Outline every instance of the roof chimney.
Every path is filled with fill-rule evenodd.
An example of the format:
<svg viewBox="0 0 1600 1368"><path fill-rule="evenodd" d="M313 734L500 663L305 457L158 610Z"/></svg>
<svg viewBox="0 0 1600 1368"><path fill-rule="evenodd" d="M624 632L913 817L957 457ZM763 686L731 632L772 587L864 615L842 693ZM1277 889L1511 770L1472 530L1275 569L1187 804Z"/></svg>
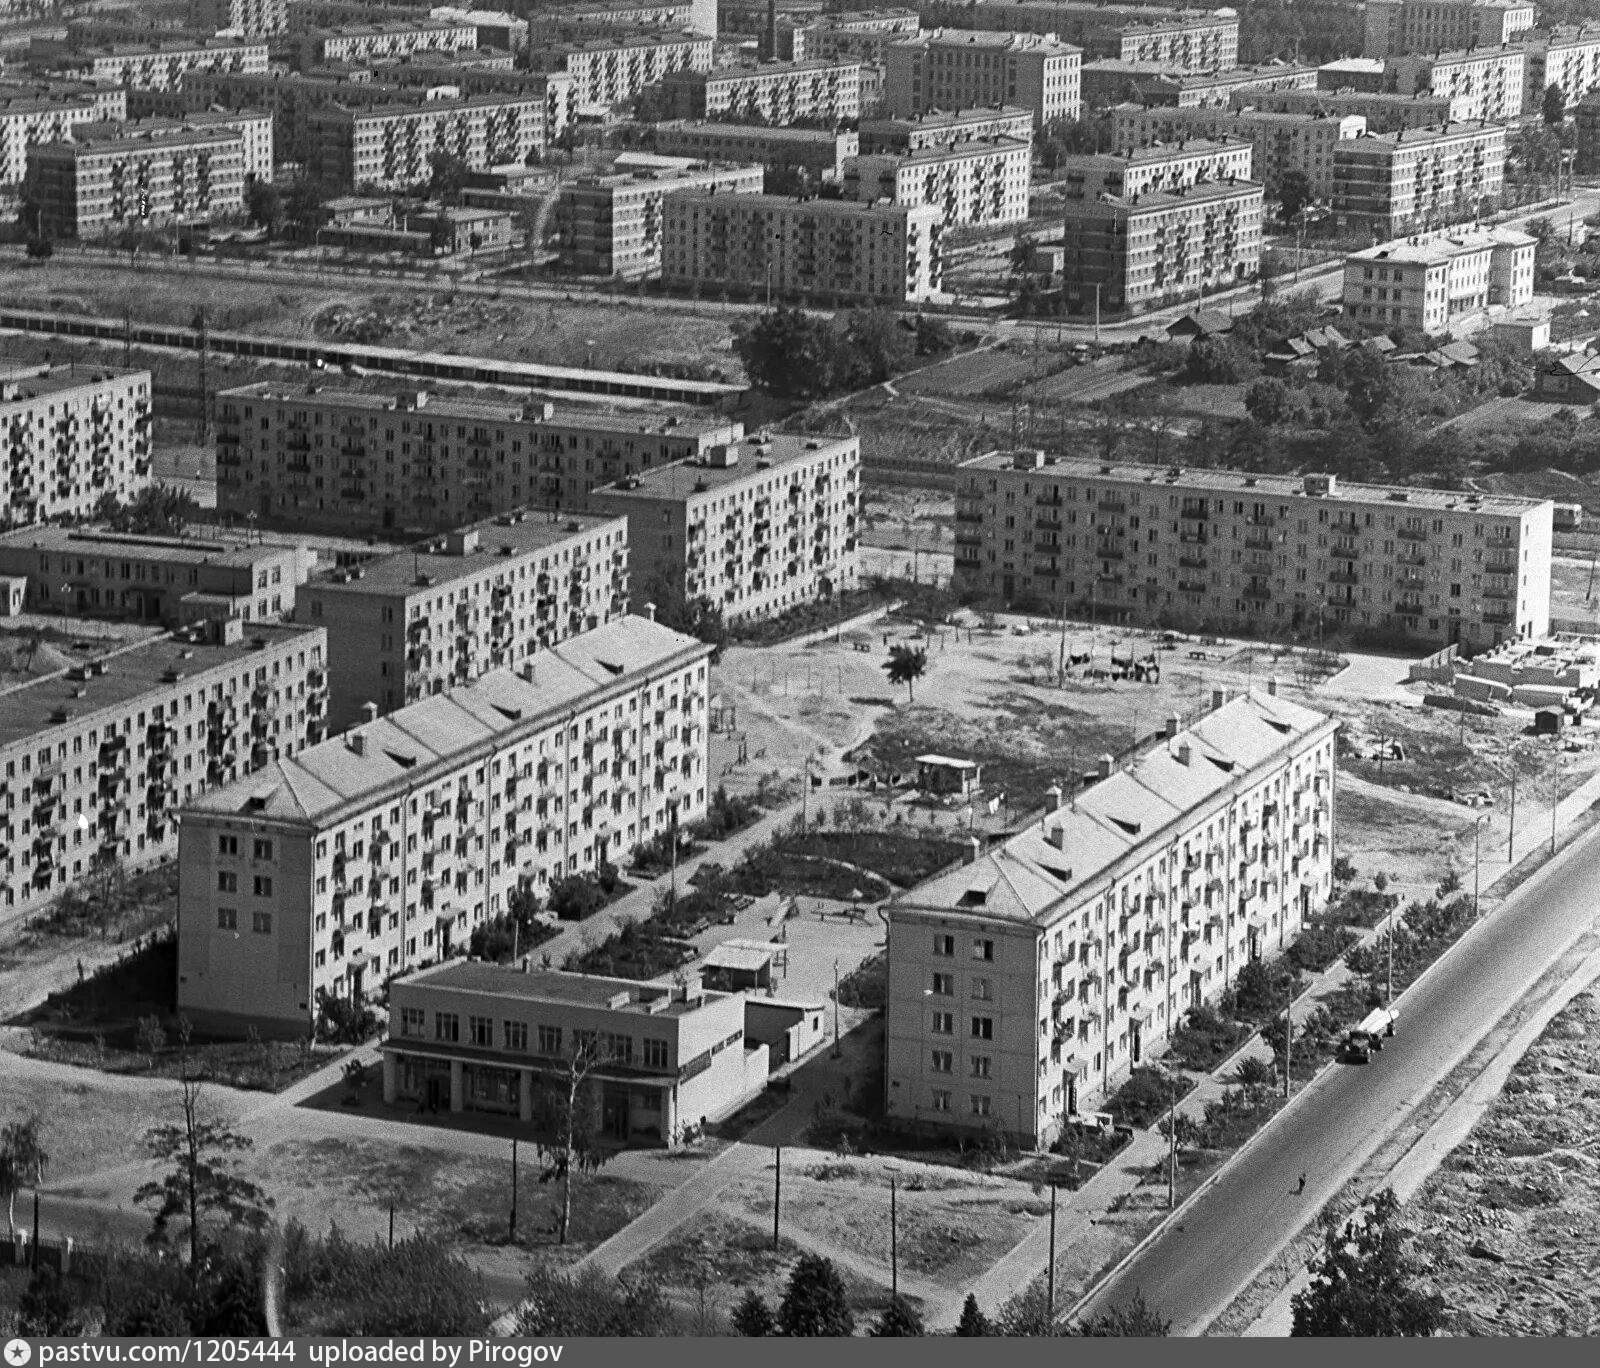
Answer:
<svg viewBox="0 0 1600 1368"><path fill-rule="evenodd" d="M1190 742L1186 739L1179 743L1176 752L1176 757L1179 763L1185 766L1190 765L1192 753Z"/></svg>
<svg viewBox="0 0 1600 1368"><path fill-rule="evenodd" d="M361 709L362 720L366 723L370 723L375 722L378 716L378 707L375 702L369 700L363 703Z"/></svg>
<svg viewBox="0 0 1600 1368"><path fill-rule="evenodd" d="M364 734L358 731L352 731L348 738L348 746L353 753L358 756L366 756L366 739Z"/></svg>
<svg viewBox="0 0 1600 1368"><path fill-rule="evenodd" d="M643 606L645 615L651 622L655 621L656 613L656 605L652 602L646 602Z"/></svg>
<svg viewBox="0 0 1600 1368"><path fill-rule="evenodd" d="M1058 850L1064 850L1066 833L1065 825L1059 823L1050 828L1047 838L1050 844Z"/></svg>
<svg viewBox="0 0 1600 1368"><path fill-rule="evenodd" d="M1113 756L1108 753L1102 753L1097 762L1097 776L1102 779L1108 778L1113 773L1115 762Z"/></svg>
<svg viewBox="0 0 1600 1368"><path fill-rule="evenodd" d="M1269 696L1277 697L1278 693L1278 689L1279 685L1277 676L1273 675L1268 678L1267 685L1267 692Z"/></svg>
<svg viewBox="0 0 1600 1368"><path fill-rule="evenodd" d="M975 862L980 858L982 851L982 839L976 836L968 836L963 858L963 864L970 864Z"/></svg>
<svg viewBox="0 0 1600 1368"><path fill-rule="evenodd" d="M1223 707L1228 701L1229 697L1228 690L1219 688L1212 690L1212 710L1215 711Z"/></svg>
<svg viewBox="0 0 1600 1368"><path fill-rule="evenodd" d="M1181 720L1177 712L1169 715L1166 721L1166 735L1169 739L1176 737L1181 725Z"/></svg>
<svg viewBox="0 0 1600 1368"><path fill-rule="evenodd" d="M1062 791L1059 785L1053 784L1046 791L1046 812L1056 812L1061 807Z"/></svg>

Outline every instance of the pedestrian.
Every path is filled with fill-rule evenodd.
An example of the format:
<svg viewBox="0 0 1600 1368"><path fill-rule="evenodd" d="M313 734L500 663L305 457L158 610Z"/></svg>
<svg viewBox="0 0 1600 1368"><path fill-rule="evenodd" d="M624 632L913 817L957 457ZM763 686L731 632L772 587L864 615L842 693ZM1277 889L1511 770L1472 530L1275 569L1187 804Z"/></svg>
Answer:
<svg viewBox="0 0 1600 1368"><path fill-rule="evenodd" d="M1303 1194L1306 1186L1307 1178L1307 1174L1303 1171L1298 1180L1297 1194Z"/></svg>

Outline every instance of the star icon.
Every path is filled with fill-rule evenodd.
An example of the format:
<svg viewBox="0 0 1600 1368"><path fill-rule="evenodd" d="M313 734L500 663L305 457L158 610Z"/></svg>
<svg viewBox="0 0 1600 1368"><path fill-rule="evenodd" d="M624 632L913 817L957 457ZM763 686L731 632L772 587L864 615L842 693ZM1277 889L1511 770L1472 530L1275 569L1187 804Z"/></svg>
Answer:
<svg viewBox="0 0 1600 1368"><path fill-rule="evenodd" d="M31 1346L25 1339L13 1338L7 1342L4 1352L5 1364L10 1368L22 1368L30 1362L31 1356Z"/></svg>

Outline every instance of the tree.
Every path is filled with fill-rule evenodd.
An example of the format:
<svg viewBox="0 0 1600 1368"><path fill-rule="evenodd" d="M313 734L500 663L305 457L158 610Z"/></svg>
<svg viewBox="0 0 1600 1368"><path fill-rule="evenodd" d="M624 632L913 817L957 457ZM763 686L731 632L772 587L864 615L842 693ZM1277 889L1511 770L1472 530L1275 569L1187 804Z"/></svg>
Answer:
<svg viewBox="0 0 1600 1368"><path fill-rule="evenodd" d="M65 1281L57 1270L40 1266L33 1273L17 1304L15 1329L20 1336L61 1337L78 1335L81 1331L77 1310L67 1290Z"/></svg>
<svg viewBox="0 0 1600 1368"><path fill-rule="evenodd" d="M252 1147L252 1141L218 1122L203 1120L200 1115L201 1082L191 1073L187 1049L190 1033L189 1022L180 1018L179 1033L181 1055L180 1122L151 1128L146 1135L146 1145L154 1158L169 1166L163 1178L145 1183L134 1193L134 1204L153 1206L152 1239L164 1240L169 1222L176 1216L188 1221L189 1266L196 1279L201 1271L202 1217L216 1215L232 1226L264 1227L272 1201L256 1184L234 1172L230 1156Z"/></svg>
<svg viewBox="0 0 1600 1368"><path fill-rule="evenodd" d="M959 1337L983 1337L991 1334L990 1323L979 1307L975 1294L969 1293L965 1300L955 1334Z"/></svg>
<svg viewBox="0 0 1600 1368"><path fill-rule="evenodd" d="M1133 1299L1125 1306L1102 1312L1081 1322L1073 1333L1083 1337L1166 1337L1170 1330L1170 1321L1160 1317L1147 1306L1141 1290L1136 1290Z"/></svg>
<svg viewBox="0 0 1600 1368"><path fill-rule="evenodd" d="M1396 1221L1400 1204L1392 1189L1384 1189L1343 1225L1328 1212L1321 1217L1324 1251L1312 1267L1312 1285L1292 1298L1293 1336L1427 1337L1443 1328L1446 1306L1442 1295L1419 1288L1423 1265L1406 1249L1409 1237Z"/></svg>
<svg viewBox="0 0 1600 1368"><path fill-rule="evenodd" d="M433 255L447 254L453 249L455 237L454 222L447 213L441 212L431 220L429 232L429 248Z"/></svg>
<svg viewBox="0 0 1600 1368"><path fill-rule="evenodd" d="M1313 202L1314 194L1310 179L1304 171L1296 167L1285 172L1279 182L1279 192L1280 212L1282 220L1286 224L1295 222L1304 209Z"/></svg>
<svg viewBox="0 0 1600 1368"><path fill-rule="evenodd" d="M275 237L283 226L285 208L283 195L276 185L268 181L254 180L247 188L245 198L246 211L251 222L264 229L269 239Z"/></svg>
<svg viewBox="0 0 1600 1368"><path fill-rule="evenodd" d="M894 313L882 308L852 311L845 319L844 336L850 350L849 363L843 368L850 384L879 384L908 367L914 350L913 340Z"/></svg>
<svg viewBox="0 0 1600 1368"><path fill-rule="evenodd" d="M767 1337L776 1334L776 1324L771 1310L764 1299L753 1289L747 1291L732 1314L732 1326L736 1334L745 1337Z"/></svg>
<svg viewBox="0 0 1600 1368"><path fill-rule="evenodd" d="M1032 270L1035 255L1038 244L1037 239L1033 234L1024 231L1017 234L1009 255L1010 272L1015 275L1021 275Z"/></svg>
<svg viewBox="0 0 1600 1368"><path fill-rule="evenodd" d="M1275 1072L1271 1064L1256 1056L1247 1056L1236 1066L1233 1079L1244 1094L1247 1101L1252 1107L1259 1107L1264 1101L1274 1082Z"/></svg>
<svg viewBox="0 0 1600 1368"><path fill-rule="evenodd" d="M570 874L557 879L551 883L548 898L548 909L562 920L583 920L600 910L606 903L606 897L595 880L583 874Z"/></svg>
<svg viewBox="0 0 1600 1368"><path fill-rule="evenodd" d="M854 1321L848 1305L843 1282L834 1264L827 1257L805 1253L792 1270L778 1314L778 1324L783 1334L792 1337L827 1337L850 1336L854 1331Z"/></svg>
<svg viewBox="0 0 1600 1368"><path fill-rule="evenodd" d="M199 504L187 490L162 484L153 484L140 489L126 505L113 493L105 494L96 505L95 518L106 523L114 531L144 535L181 536L190 524L198 519L200 512Z"/></svg>
<svg viewBox="0 0 1600 1368"><path fill-rule="evenodd" d="M753 324L735 335L734 346L752 383L777 397L814 398L827 395L833 389L844 349L838 328L830 319L814 319L799 309L782 306L759 315Z"/></svg>
<svg viewBox="0 0 1600 1368"><path fill-rule="evenodd" d="M462 189L470 168L464 160L441 149L437 149L429 154L430 183L429 194L446 205L455 205L459 203Z"/></svg>
<svg viewBox="0 0 1600 1368"><path fill-rule="evenodd" d="M1235 384L1251 378L1256 369L1252 358L1238 345L1223 337L1198 337L1190 346L1180 378L1184 383Z"/></svg>
<svg viewBox="0 0 1600 1368"><path fill-rule="evenodd" d="M1303 409L1293 391L1282 380L1268 377L1257 381L1245 392L1244 401L1246 409L1256 421L1266 426L1275 426L1303 416Z"/></svg>
<svg viewBox="0 0 1600 1368"><path fill-rule="evenodd" d="M49 1164L49 1154L43 1149L40 1137L41 1118L36 1114L22 1121L7 1124L0 1134L0 1194L5 1197L7 1204L8 1233L15 1239L15 1198L23 1187L39 1188Z"/></svg>
<svg viewBox="0 0 1600 1368"><path fill-rule="evenodd" d="M316 232L328 222L331 216L325 202L335 194L335 190L314 177L300 177L294 181L282 195L282 212L285 226L291 229L296 237L304 241L314 239Z"/></svg>
<svg viewBox="0 0 1600 1368"><path fill-rule="evenodd" d="M1047 1292L1042 1279L1029 1285L1009 1299L1002 1307L993 1325L992 1333L1002 1337L1055 1337L1062 1332L1052 1316Z"/></svg>
<svg viewBox="0 0 1600 1368"><path fill-rule="evenodd" d="M922 1318L905 1297L894 1295L868 1333L874 1337L920 1337L925 1333Z"/></svg>
<svg viewBox="0 0 1600 1368"><path fill-rule="evenodd" d="M543 1266L528 1275L526 1296L517 1318L517 1333L522 1336L553 1337L601 1336L664 1337L679 1333L673 1310L656 1283L643 1279L630 1285L590 1267L570 1275Z"/></svg>
<svg viewBox="0 0 1600 1368"><path fill-rule="evenodd" d="M53 244L50 239L42 236L28 238L25 250L27 256L31 259L43 261L48 260L53 256Z"/></svg>
<svg viewBox="0 0 1600 1368"><path fill-rule="evenodd" d="M914 334L915 353L919 357L940 355L955 347L955 338L946 322L936 317L919 314L916 319Z"/></svg>
<svg viewBox="0 0 1600 1368"><path fill-rule="evenodd" d="M914 703L914 682L926 673L927 657L925 648L896 645L891 648L890 659L881 667L886 670L889 682L895 685L904 684L908 687L909 699Z"/></svg>
<svg viewBox="0 0 1600 1368"><path fill-rule="evenodd" d="M1559 84L1552 82L1546 88L1541 99L1541 114L1544 125L1559 130L1565 122L1566 101L1564 92Z"/></svg>
<svg viewBox="0 0 1600 1368"><path fill-rule="evenodd" d="M596 1070L610 1062L610 1055L601 1045L598 1033L573 1031L571 1043L558 1060L558 1071L547 1083L537 1098L536 1115L543 1137L536 1146L544 1166L538 1178L541 1183L560 1182L562 1195L558 1226L558 1243L565 1245L570 1232L573 1174L597 1172L612 1156L603 1143L604 1129Z"/></svg>

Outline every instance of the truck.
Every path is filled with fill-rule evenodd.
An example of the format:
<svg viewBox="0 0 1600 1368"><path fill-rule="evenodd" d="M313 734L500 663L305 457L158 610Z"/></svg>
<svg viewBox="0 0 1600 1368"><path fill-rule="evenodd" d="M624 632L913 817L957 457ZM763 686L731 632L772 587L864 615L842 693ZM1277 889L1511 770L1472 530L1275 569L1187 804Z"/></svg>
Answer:
<svg viewBox="0 0 1600 1368"><path fill-rule="evenodd" d="M1378 1008L1369 1013L1359 1024L1346 1032L1342 1047L1342 1055L1347 1062L1358 1063L1367 1063L1372 1053L1382 1050L1384 1041L1395 1036L1396 1013L1390 1008Z"/></svg>

